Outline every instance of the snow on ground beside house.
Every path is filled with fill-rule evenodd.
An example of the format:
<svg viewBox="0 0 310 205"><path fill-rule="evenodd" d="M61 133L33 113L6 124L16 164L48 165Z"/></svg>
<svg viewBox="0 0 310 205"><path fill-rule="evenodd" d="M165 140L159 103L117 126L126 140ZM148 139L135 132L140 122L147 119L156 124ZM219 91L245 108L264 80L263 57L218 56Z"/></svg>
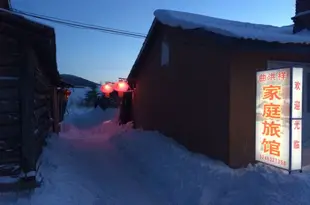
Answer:
<svg viewBox="0 0 310 205"><path fill-rule="evenodd" d="M84 113L86 109L87 110L91 110L88 108L82 107L81 104L83 103L86 93L92 89L88 87L83 87L85 88L70 88L71 93L69 98L68 101L67 106L68 112L73 113L71 112L78 113Z"/></svg>
<svg viewBox="0 0 310 205"><path fill-rule="evenodd" d="M65 117L62 130L63 129L71 129L67 127L73 127L71 126L77 127L80 129L87 129L87 128L95 126L102 123L104 121L114 118L115 114L115 109L108 109L104 111L98 106L98 107L94 109L92 108L86 108L81 111L77 112L75 110L77 109L71 109L71 113Z"/></svg>
<svg viewBox="0 0 310 205"><path fill-rule="evenodd" d="M310 43L310 31L303 31L293 35L293 26L287 26L279 27L267 25L254 24L250 23L221 19L202 15L178 11L166 10L159 9L154 12L155 17L162 23L174 27L180 27L184 29L195 29L199 28L222 35L231 37L257 40L261 40L269 42L292 43Z"/></svg>
<svg viewBox="0 0 310 205"><path fill-rule="evenodd" d="M132 130L130 124L120 127L117 122L117 109L110 109L103 111L98 108L89 111L71 112L62 123L62 132L59 136L53 135L43 153L40 174L43 178L43 186L30 193L0 194L0 205L66 205L70 204L93 205L126 205L130 204L139 205L163 205L167 204L188 205L232 205L295 204L310 204L310 168L302 173L296 173L289 175L283 171L265 166L260 164L243 169L233 170L220 162L212 160L204 156L191 153L171 139L153 131Z"/></svg>

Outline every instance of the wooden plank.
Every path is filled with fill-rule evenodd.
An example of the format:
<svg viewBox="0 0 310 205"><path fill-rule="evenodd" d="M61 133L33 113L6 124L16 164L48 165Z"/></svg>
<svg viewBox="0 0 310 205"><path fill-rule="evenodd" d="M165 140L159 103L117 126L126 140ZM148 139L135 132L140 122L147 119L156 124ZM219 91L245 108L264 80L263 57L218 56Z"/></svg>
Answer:
<svg viewBox="0 0 310 205"><path fill-rule="evenodd" d="M20 150L18 149L14 150L8 151L0 151L0 165L11 163L19 163L20 161Z"/></svg>
<svg viewBox="0 0 310 205"><path fill-rule="evenodd" d="M47 87L36 85L35 87L35 91L39 94L44 95L48 95L49 89Z"/></svg>
<svg viewBox="0 0 310 205"><path fill-rule="evenodd" d="M43 120L44 121L49 119L49 114L47 109L46 112L42 113L43 114L36 119L37 120L36 124L41 124Z"/></svg>
<svg viewBox="0 0 310 205"><path fill-rule="evenodd" d="M36 69L35 77L36 79L36 87L38 84L41 88L41 86L47 88L45 89L49 89L51 85L50 78L47 76L46 75L38 66Z"/></svg>
<svg viewBox="0 0 310 205"><path fill-rule="evenodd" d="M7 125L14 125L18 124L18 127L20 122L20 117L18 113L13 113L1 114L0 112L0 126Z"/></svg>
<svg viewBox="0 0 310 205"><path fill-rule="evenodd" d="M51 125L51 121L47 119L44 122L40 123L35 131L36 140L38 138L44 137L43 135L49 132L49 128Z"/></svg>
<svg viewBox="0 0 310 205"><path fill-rule="evenodd" d="M21 51L20 42L16 39L3 35L0 34L0 66L13 66L17 67L22 64L21 63L22 58Z"/></svg>
<svg viewBox="0 0 310 205"><path fill-rule="evenodd" d="M47 79L41 78L40 76L36 76L36 81L35 86L38 87L42 87L47 90L49 89L50 84Z"/></svg>
<svg viewBox="0 0 310 205"><path fill-rule="evenodd" d="M18 124L14 124L16 125L6 125L0 126L0 139L17 138L18 138L21 133L20 132L20 125ZM26 121L30 121L29 119Z"/></svg>
<svg viewBox="0 0 310 205"><path fill-rule="evenodd" d="M34 40L35 40L43 44L47 44L48 45L52 36L50 37L48 37L41 34L43 33L38 33L29 31L29 27L26 26L26 28L22 28L20 27L25 27L24 23L21 24L17 26L15 23L17 22L4 22L2 21L0 26L2 27L1 34L2 34L6 36L10 36L10 37L22 40L25 40L29 42L29 43ZM11 20L11 18L9 18L5 20ZM27 20L27 25L30 21ZM0 13L1 15L1 11Z"/></svg>
<svg viewBox="0 0 310 205"><path fill-rule="evenodd" d="M1 56L14 54L18 53L21 54L20 43L16 38L12 38L12 37L0 34L0 47L3 49L0 49L0 52Z"/></svg>
<svg viewBox="0 0 310 205"><path fill-rule="evenodd" d="M7 88L14 88L18 89L19 83L19 78L10 77L6 78L4 76L0 76L0 89Z"/></svg>
<svg viewBox="0 0 310 205"><path fill-rule="evenodd" d="M0 100L0 113L15 113L19 112L19 101L17 100Z"/></svg>
<svg viewBox="0 0 310 205"><path fill-rule="evenodd" d="M39 119L42 115L48 111L48 108L45 106L41 106L43 107L39 107L39 108L34 110L34 114L36 119Z"/></svg>
<svg viewBox="0 0 310 205"><path fill-rule="evenodd" d="M22 168L25 173L36 170L35 151L35 147L34 132L34 125L32 119L34 108L34 91L35 71L35 67L39 66L36 56L35 52L33 50L30 45L25 45L25 53L26 53L24 61L27 63L24 69L21 69L22 73L21 78L21 126L22 134L21 132L22 140Z"/></svg>
<svg viewBox="0 0 310 205"><path fill-rule="evenodd" d="M44 144L46 143L46 137L47 137L50 130L50 128L52 124L52 123L48 118L39 122L42 122L40 123L35 131L35 136L36 142L38 145L38 149L36 149L37 153L36 151L37 159L38 159L42 152Z"/></svg>
<svg viewBox="0 0 310 205"><path fill-rule="evenodd" d="M37 157L38 159L41 154L43 149L43 147L46 143L46 139L50 130L51 125L52 125L50 120L45 120L38 128L36 132L36 140L39 145L39 148L37 150Z"/></svg>
<svg viewBox="0 0 310 205"><path fill-rule="evenodd" d="M40 81L40 83L47 85L49 85L49 79L44 75L40 72L36 72L35 76L38 81Z"/></svg>
<svg viewBox="0 0 310 205"><path fill-rule="evenodd" d="M20 138L6 138L8 139L4 139L0 140L0 150L3 150L16 149L21 147L21 143Z"/></svg>
<svg viewBox="0 0 310 205"><path fill-rule="evenodd" d="M4 26L8 25L14 27L12 28L6 28L8 29L15 33L16 31L20 36L20 33L26 33L30 35L33 35L33 38L38 37L53 37L54 35L54 30L50 27L45 25L25 18L19 15L17 15L10 13L4 12L0 12L0 17L4 20L1 22Z"/></svg>
<svg viewBox="0 0 310 205"><path fill-rule="evenodd" d="M48 95L35 92L34 93L34 98L37 100L48 100L49 96Z"/></svg>
<svg viewBox="0 0 310 205"><path fill-rule="evenodd" d="M4 35L0 33L0 45L4 47L2 48L7 48L9 49L11 47L18 47L19 43L18 45L18 40L15 38L9 37L11 36Z"/></svg>
<svg viewBox="0 0 310 205"><path fill-rule="evenodd" d="M34 105L35 109L39 109L37 108L44 106L48 106L49 102L48 104L48 100L44 99L35 99L34 101Z"/></svg>
<svg viewBox="0 0 310 205"><path fill-rule="evenodd" d="M18 100L19 98L19 90L16 88L2 88L4 89L0 89L0 100Z"/></svg>
<svg viewBox="0 0 310 205"><path fill-rule="evenodd" d="M59 108L58 97L57 92L57 88L55 87L52 92L52 110L53 126L53 130L56 134L57 133L60 131L59 128L59 121L60 123L59 119L60 119L59 113L60 115Z"/></svg>
<svg viewBox="0 0 310 205"><path fill-rule="evenodd" d="M7 163L4 164L0 166L0 176L18 176L20 173L20 164L18 160L17 163L15 159L15 162ZM0 192L2 191L0 188Z"/></svg>
<svg viewBox="0 0 310 205"><path fill-rule="evenodd" d="M1 76L6 77L17 77L17 79L20 75L20 72L19 63L18 61L15 65L11 65L5 64L0 61L0 70Z"/></svg>
<svg viewBox="0 0 310 205"><path fill-rule="evenodd" d="M49 79L39 67L37 67L35 71L35 76L41 79L43 80L41 81L48 81Z"/></svg>
<svg viewBox="0 0 310 205"><path fill-rule="evenodd" d="M0 66L6 68L4 67L18 68L21 64L21 60L22 60L19 54L17 53L13 53L10 55L4 55L0 53Z"/></svg>

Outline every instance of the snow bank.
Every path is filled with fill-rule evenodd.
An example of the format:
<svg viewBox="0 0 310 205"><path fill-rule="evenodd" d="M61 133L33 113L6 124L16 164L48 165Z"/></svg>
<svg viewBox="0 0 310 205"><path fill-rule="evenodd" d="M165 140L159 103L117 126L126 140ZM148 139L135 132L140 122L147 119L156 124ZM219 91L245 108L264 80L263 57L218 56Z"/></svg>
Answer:
<svg viewBox="0 0 310 205"><path fill-rule="evenodd" d="M63 123L68 127L61 132L59 137L53 136L43 154L40 172L44 179L42 187L31 193L1 196L0 203L20 205L56 205L78 204L89 205L113 204L120 205L128 204L145 205L151 204L204 205L232 205L295 204L310 204L309 198L310 192L310 169L304 172L289 175L283 171L260 164L237 170L232 170L224 164L201 155L191 153L171 139L156 132L131 129L131 123L120 127L117 122L117 109L109 109L105 111L95 109L83 114L69 114Z"/></svg>
<svg viewBox="0 0 310 205"><path fill-rule="evenodd" d="M70 89L71 93L70 97L69 97L67 106L68 106L69 111L74 110L76 112L80 111L80 109L76 109L76 107L80 107L80 106L85 98L86 93L92 89L87 87L86 87L84 88L72 88ZM83 110L82 111L83 113Z"/></svg>
<svg viewBox="0 0 310 205"><path fill-rule="evenodd" d="M310 180L309 171L290 175L283 171L260 164L243 169L235 170L231 169L221 162L215 161L201 155L191 153L170 138L164 136L157 132L130 129L130 124L123 126L118 126L115 120L111 120L100 123L88 130L81 129L77 126L71 127L69 131L64 135L67 138L74 136L75 139L82 137L85 141L100 144L108 142L111 146L116 148L120 154L121 153L125 160L131 163L135 173L139 173L141 182L145 188L159 199L164 199L171 204L185 205L192 204L202 205L213 204L221 205L222 204L310 204L308 197L310 193ZM111 117L113 112L116 114L116 110L111 110L106 113ZM96 114L87 113L90 116L95 116Z"/></svg>
<svg viewBox="0 0 310 205"><path fill-rule="evenodd" d="M259 164L255 166L250 166L245 169L233 170L221 163L210 159L204 156L188 152L186 149L177 144L171 139L164 136L156 132L152 132L132 130L116 138L111 138L114 143L134 165L142 170L136 170L145 173L146 182L155 193L157 192L158 196L170 199L171 204L185 205L190 204L199 204L203 205L210 204L235 204L237 205L244 204L310 204L309 198L310 190L310 178L309 173L297 174L288 175L282 171Z"/></svg>
<svg viewBox="0 0 310 205"><path fill-rule="evenodd" d="M115 118L117 114L117 109L107 109L104 111L99 107L95 108L93 108L84 110L84 112L73 112L68 115L61 124L62 128L61 129L65 131L71 129L85 129L93 127L98 125L105 121Z"/></svg>

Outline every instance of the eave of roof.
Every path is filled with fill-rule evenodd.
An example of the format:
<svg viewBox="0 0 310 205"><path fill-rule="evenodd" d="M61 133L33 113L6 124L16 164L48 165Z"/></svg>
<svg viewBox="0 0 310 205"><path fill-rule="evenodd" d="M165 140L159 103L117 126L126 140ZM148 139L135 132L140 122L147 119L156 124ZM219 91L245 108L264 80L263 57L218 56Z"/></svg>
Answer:
<svg viewBox="0 0 310 205"><path fill-rule="evenodd" d="M310 44L310 31L303 31L293 35L293 25L280 27L268 25L257 24L228 20L217 18L196 14L178 11L166 10L159 9L154 12L156 19L163 24L173 27L180 27L185 30L202 29L222 35L240 39L259 40L269 42L276 42L286 44Z"/></svg>
<svg viewBox="0 0 310 205"><path fill-rule="evenodd" d="M54 28L45 25L26 18L11 11L4 9L0 9L0 17L1 21L12 27L9 28L17 28L27 33L27 38L32 38L32 45L36 52L39 60L42 65L43 71L46 75L50 77L53 84L58 85L60 82L60 76L57 68L56 51L56 46L55 33ZM31 34L36 35L36 37L31 37ZM4 30L3 33L8 32ZM16 37L22 36L22 35Z"/></svg>

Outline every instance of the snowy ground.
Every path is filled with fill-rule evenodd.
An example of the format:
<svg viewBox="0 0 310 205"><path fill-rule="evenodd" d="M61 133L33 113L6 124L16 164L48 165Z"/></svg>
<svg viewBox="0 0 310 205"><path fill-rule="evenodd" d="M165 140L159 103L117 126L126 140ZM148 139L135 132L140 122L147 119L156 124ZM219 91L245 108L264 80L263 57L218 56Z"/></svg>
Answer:
<svg viewBox="0 0 310 205"><path fill-rule="evenodd" d="M51 138L43 154L40 172L44 178L43 186L30 193L1 194L0 199L0 204L11 205L129 205L242 205L286 204L295 205L310 204L310 171L289 175L279 170L261 165L251 166L245 169L233 170L219 162L211 160L206 157L190 153L170 139L156 132L134 130L130 128L130 124L125 126L119 126L113 121L118 110L110 109L103 111L98 108L94 110L71 111L64 121L60 135Z"/></svg>

